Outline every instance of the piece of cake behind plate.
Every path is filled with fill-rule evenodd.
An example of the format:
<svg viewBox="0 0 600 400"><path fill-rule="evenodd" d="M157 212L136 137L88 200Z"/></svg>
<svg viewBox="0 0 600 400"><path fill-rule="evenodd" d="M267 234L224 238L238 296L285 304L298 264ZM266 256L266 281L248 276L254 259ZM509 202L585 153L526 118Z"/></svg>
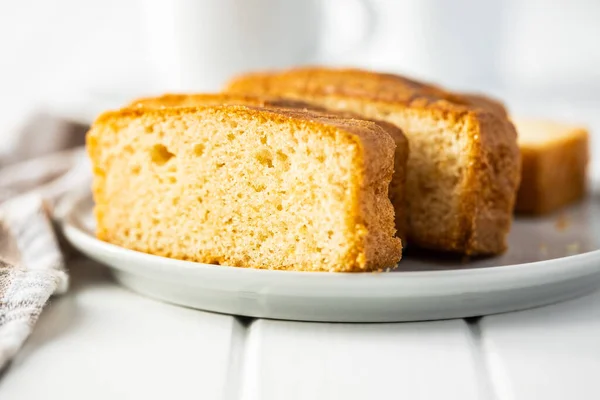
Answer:
<svg viewBox="0 0 600 400"><path fill-rule="evenodd" d="M93 164L95 210L98 238L112 243L143 252L187 260L244 267L312 271L373 271L395 266L401 256L401 242L394 234L394 212L387 193L393 170L394 142L386 132L375 123L309 112L236 106L150 109L146 108L128 109L105 113L96 120L87 137L89 153Z"/></svg>
<svg viewBox="0 0 600 400"><path fill-rule="evenodd" d="M517 129L523 162L521 183L519 188L515 210L520 213L543 214L551 212L580 199L585 195L587 179L587 168L589 156L589 136L586 128L562 123L543 120L525 119L521 120L517 119L513 121Z"/></svg>

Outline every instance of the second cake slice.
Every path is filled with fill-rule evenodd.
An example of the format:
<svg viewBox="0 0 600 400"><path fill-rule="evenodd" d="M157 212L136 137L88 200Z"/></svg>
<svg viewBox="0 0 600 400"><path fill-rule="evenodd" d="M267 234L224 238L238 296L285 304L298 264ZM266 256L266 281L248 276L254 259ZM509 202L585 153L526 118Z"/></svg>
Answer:
<svg viewBox="0 0 600 400"><path fill-rule="evenodd" d="M195 108L129 109L106 113L95 122L88 135L88 148L94 170L94 194L99 238L132 249L175 258L245 267L316 271L370 271L394 266L401 258L401 243L395 234L393 209L387 194L393 171L394 142L386 132L375 123L307 112L234 106L216 106Z"/></svg>
<svg viewBox="0 0 600 400"><path fill-rule="evenodd" d="M470 255L498 254L506 250L506 240L512 220L513 207L520 176L520 158L515 129L507 118L503 106L496 101L480 96L454 94L437 87L394 75L351 69L301 67L293 70L248 74L237 77L227 87L227 92L268 96L279 96L309 102L332 110L353 112L365 118L385 121L399 127L407 137L410 150L407 164L406 187L408 226L408 244L430 249L455 252Z"/></svg>

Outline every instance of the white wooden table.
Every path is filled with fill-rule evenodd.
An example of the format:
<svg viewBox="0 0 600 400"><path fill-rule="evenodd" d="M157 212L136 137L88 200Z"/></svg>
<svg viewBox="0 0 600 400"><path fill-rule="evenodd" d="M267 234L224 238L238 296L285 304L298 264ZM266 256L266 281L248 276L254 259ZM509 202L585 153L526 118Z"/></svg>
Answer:
<svg viewBox="0 0 600 400"><path fill-rule="evenodd" d="M68 295L53 299L42 315L33 335L17 358L0 379L0 400L43 399L72 400L119 399L258 399L262 400L299 399L459 399L525 400L600 399L600 292L561 304L522 312L485 317L478 320L453 320L429 322L375 324L306 323L240 318L177 307L142 297L116 285L105 268L85 259L71 262L73 288Z"/></svg>

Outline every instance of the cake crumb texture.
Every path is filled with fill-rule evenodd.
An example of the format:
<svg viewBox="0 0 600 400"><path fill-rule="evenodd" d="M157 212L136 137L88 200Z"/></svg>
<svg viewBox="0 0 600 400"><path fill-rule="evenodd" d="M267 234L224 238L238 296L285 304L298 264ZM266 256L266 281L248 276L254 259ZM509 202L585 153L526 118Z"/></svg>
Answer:
<svg viewBox="0 0 600 400"><path fill-rule="evenodd" d="M308 110L315 113L333 114L344 118L357 119L365 119L358 114L346 111L333 111L312 103L285 98L261 95L230 93L199 93L195 94L166 94L161 96L141 98L130 103L130 107L147 108L188 107L226 105L241 105L254 107L277 108ZM407 232L406 174L406 168L408 160L409 149L408 140L400 128L385 121L375 120L392 138L396 145L394 160L394 172L389 189L389 196L394 208L397 236L405 240Z"/></svg>

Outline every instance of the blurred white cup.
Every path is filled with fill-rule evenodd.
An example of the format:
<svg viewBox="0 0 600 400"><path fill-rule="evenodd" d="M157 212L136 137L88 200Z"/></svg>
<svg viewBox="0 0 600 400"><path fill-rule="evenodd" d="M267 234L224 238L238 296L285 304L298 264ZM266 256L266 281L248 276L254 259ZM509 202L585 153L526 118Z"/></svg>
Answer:
<svg viewBox="0 0 600 400"><path fill-rule="evenodd" d="M145 15L148 58L153 78L151 91L210 91L219 89L233 75L250 70L280 68L310 63L328 62L321 53L322 33L326 18L320 0L148 0L141 2ZM363 20L364 31L359 42L363 45L369 41L374 23L368 0L354 0L361 3L362 12L359 18ZM345 12L348 1L339 0L339 12ZM356 18L350 17L345 22L361 26ZM342 47L355 49L357 44L346 44Z"/></svg>
<svg viewBox="0 0 600 400"><path fill-rule="evenodd" d="M600 36L600 0L590 0L549 1L544 0L511 0L506 2L510 25L505 28L501 61L506 83L512 91L546 99L550 97L559 98L588 98L597 100L600 87L600 48L597 41Z"/></svg>

